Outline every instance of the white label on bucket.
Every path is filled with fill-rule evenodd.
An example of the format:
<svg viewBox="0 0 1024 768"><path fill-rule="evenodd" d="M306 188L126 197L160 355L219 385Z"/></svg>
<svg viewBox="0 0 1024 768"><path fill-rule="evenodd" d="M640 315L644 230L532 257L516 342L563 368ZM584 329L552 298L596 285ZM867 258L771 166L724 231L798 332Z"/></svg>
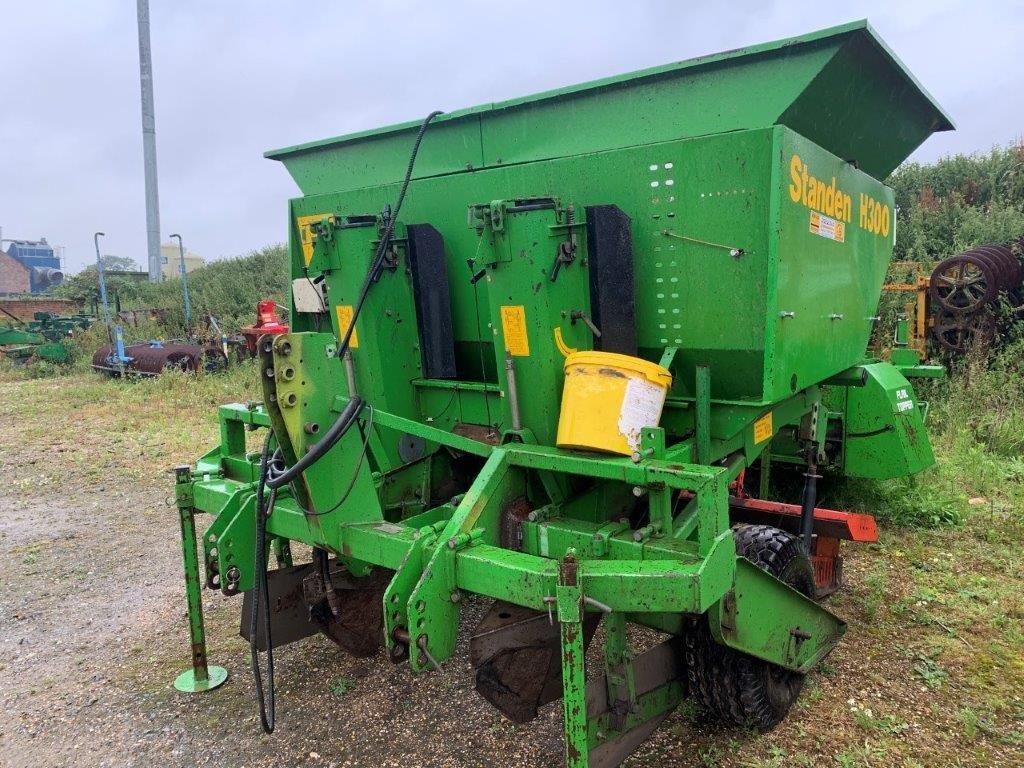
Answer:
<svg viewBox="0 0 1024 768"><path fill-rule="evenodd" d="M620 412L618 423L619 432L624 436L632 449L638 450L642 428L658 426L666 394L663 389L644 380L632 378L627 384Z"/></svg>

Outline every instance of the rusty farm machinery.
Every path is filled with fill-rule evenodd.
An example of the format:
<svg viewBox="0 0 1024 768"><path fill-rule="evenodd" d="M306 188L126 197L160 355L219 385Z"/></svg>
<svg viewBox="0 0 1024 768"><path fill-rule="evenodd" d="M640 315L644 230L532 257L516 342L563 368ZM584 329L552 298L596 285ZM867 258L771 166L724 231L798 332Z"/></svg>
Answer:
<svg viewBox="0 0 1024 768"><path fill-rule="evenodd" d="M208 316L209 330L205 337L169 341L155 340L126 345L115 342L98 348L93 355L91 366L94 370L114 376L129 375L156 376L172 369L187 373L203 372L212 373L225 369L234 361L240 361L256 357L256 340L264 335L288 333L288 326L277 317L277 304L271 300L258 301L255 322L241 328L238 335L230 336L222 331L216 319L212 315Z"/></svg>
<svg viewBox="0 0 1024 768"><path fill-rule="evenodd" d="M982 245L945 259L936 265L929 279L929 296L934 306L934 317L931 327L932 335L944 351L960 355L964 354L977 345L988 347L995 339L1001 323L999 304L1005 301L1010 316L1018 316L1024 309L1024 268L1020 259L1024 251L1024 238L1014 242L1000 244L994 243Z"/></svg>
<svg viewBox="0 0 1024 768"><path fill-rule="evenodd" d="M68 342L75 334L87 329L95 322L95 318L84 314L62 315L44 311L35 312L32 320L26 322L1 307L0 312L6 316L7 321L0 329L0 356L17 361L37 359L58 363L65 363L71 358Z"/></svg>
<svg viewBox="0 0 1024 768"><path fill-rule="evenodd" d="M985 244L935 262L927 263L906 261L892 262L892 270L902 276L883 285L883 293L905 295L909 298L895 313L892 339L875 339L878 350L909 378L940 378L946 374L944 366L925 362L932 357L952 361L976 348L987 349L998 340L1000 333L1024 311L1024 237L1016 241Z"/></svg>

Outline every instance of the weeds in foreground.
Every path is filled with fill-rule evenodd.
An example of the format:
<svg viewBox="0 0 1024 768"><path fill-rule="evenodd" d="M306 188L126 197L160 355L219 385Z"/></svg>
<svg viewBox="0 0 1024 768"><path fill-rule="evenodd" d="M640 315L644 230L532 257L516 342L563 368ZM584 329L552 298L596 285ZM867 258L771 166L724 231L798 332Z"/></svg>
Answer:
<svg viewBox="0 0 1024 768"><path fill-rule="evenodd" d="M914 662L911 668L914 675L920 679L931 689L938 689L950 675L937 661L938 651L929 653L918 652L914 654Z"/></svg>

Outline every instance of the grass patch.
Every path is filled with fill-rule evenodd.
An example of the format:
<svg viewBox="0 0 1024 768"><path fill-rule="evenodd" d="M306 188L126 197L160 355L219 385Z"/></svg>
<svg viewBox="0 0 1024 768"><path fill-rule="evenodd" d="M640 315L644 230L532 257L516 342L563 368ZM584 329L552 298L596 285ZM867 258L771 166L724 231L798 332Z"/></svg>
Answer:
<svg viewBox="0 0 1024 768"><path fill-rule="evenodd" d="M352 691L356 688L356 681L350 677L339 676L331 680L329 684L330 692L336 697L341 698Z"/></svg>

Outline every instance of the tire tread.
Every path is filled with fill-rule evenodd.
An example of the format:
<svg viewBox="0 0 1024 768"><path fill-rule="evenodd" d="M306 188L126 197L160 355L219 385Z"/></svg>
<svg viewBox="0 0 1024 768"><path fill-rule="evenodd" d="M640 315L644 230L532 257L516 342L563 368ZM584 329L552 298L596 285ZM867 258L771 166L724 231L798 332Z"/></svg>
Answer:
<svg viewBox="0 0 1024 768"><path fill-rule="evenodd" d="M683 636L683 652L690 695L713 716L740 726L754 727L764 731L770 730L784 718L792 701L781 707L773 704L766 685L771 664L717 643L712 636L705 615L691 621ZM779 578L808 596L813 595L814 585L811 563L799 539L779 529L765 525L736 524L733 529L737 553L768 573ZM798 693L802 684L802 676L792 673L791 686Z"/></svg>

